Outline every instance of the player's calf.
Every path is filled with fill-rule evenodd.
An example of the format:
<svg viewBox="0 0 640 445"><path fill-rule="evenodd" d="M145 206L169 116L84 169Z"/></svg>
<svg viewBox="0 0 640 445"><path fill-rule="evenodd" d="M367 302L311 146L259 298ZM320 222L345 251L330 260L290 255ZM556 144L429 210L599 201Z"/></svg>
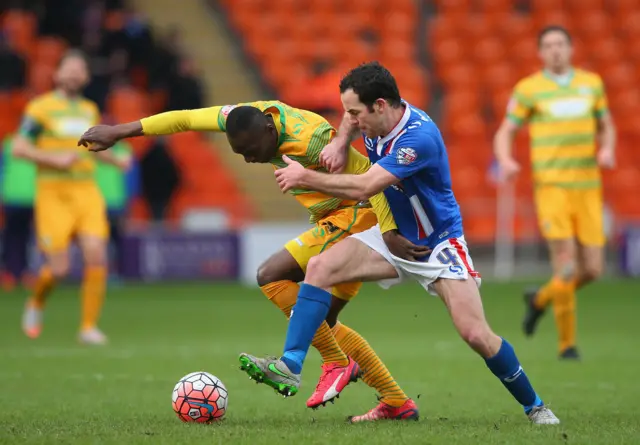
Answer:
<svg viewBox="0 0 640 445"><path fill-rule="evenodd" d="M517 357L513 348L507 341L493 333L486 321L479 292L476 285L469 280L459 280L441 279L436 284L436 289L448 308L455 326L463 339L477 352L483 357L487 366L490 370L521 405L532 422L543 424L559 423L559 421L545 405L533 388ZM551 418L556 418L554 423Z"/></svg>

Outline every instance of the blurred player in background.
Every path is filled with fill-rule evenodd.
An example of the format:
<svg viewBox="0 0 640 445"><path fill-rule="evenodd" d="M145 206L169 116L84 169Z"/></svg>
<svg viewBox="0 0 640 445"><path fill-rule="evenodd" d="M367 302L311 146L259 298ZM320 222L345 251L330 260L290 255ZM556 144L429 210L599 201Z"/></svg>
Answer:
<svg viewBox="0 0 640 445"><path fill-rule="evenodd" d="M68 249L72 239L76 239L83 255L85 270L81 292L82 296L82 309L79 341L89 344L105 344L106 338L97 326L105 295L107 275L106 260L106 246L108 231L105 203L94 179L95 157L78 148L76 142L79 135L100 120L99 110L95 104L81 96L82 89L90 78L84 54L73 49L62 57L55 75L56 90L34 98L27 106L14 147L14 154L37 164L37 182L34 209L35 229L38 245L46 257L46 262L40 271L32 296L28 299L23 317L23 331L31 338L39 337L42 327L42 313L47 298L57 281L67 275L70 265ZM116 158L110 154L100 156L105 161L126 168L129 160Z"/></svg>
<svg viewBox="0 0 640 445"><path fill-rule="evenodd" d="M533 335L539 321L549 304L553 305L559 336L559 356L563 359L579 359L576 343L576 290L598 278L603 271L605 237L603 225L603 201L600 168L613 168L615 161L615 129L607 107L607 101L602 80L597 74L571 67L572 39L567 30L558 26L550 26L541 31L538 38L539 53L544 65L544 69L522 80L516 85L504 120L495 136L495 153L504 176L509 179L519 172L520 166L512 156L513 139L521 125L528 122L531 141L531 156L535 189L535 198L540 228L548 243L553 271L552 279L542 288L525 294L526 312L522 327L526 335Z"/></svg>
<svg viewBox="0 0 640 445"><path fill-rule="evenodd" d="M225 131L233 151L244 157L247 163L271 163L276 169L286 166L281 156L285 154L310 169L321 169L319 156L323 148L332 140L336 132L324 118L309 111L293 108L277 101L265 101L246 104L162 113L133 123L114 126L101 125L90 129L81 137L80 144L93 144L91 150L104 150L123 138L145 135L149 136L191 131ZM315 227L288 242L284 249L270 257L258 270L257 280L262 292L289 318L300 288L298 282L303 281L308 263L313 257L330 248L342 239L376 225L378 216L385 239L402 257L426 254L427 248L415 246L399 235L383 194L371 197L370 203L335 198L313 191L295 189L290 192L310 213L310 221ZM308 407L314 408L333 400L363 370L363 380L381 394L381 418L418 418L418 409L414 402L404 393L375 352L360 334L337 321L338 313L359 291L361 282L341 284L332 289L333 297L326 322L322 322L311 343L320 353L324 362L320 379L315 391L306 403ZM346 170L352 173L362 173L370 167L369 160L351 147ZM279 391L283 390L277 382L263 381Z"/></svg>

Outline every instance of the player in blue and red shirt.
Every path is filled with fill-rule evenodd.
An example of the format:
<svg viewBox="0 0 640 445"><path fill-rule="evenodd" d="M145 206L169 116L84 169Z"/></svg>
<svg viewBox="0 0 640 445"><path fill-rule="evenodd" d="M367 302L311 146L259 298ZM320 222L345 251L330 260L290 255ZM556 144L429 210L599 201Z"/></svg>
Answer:
<svg viewBox="0 0 640 445"><path fill-rule="evenodd" d="M299 388L302 366L313 336L329 310L331 295L326 290L338 283L357 281L376 281L385 288L408 279L416 280L429 292L440 297L448 309L456 329L465 342L484 359L487 366L523 407L530 420L537 424L558 424L559 420L537 395L509 343L494 333L486 321L479 292L480 276L475 270L464 239L460 210L452 190L448 156L440 131L427 114L402 100L395 80L389 71L376 62L359 66L346 75L340 85L341 98L346 113L340 133L323 152L324 165L331 171L339 171L345 160L346 147L358 130L363 134L368 155L373 165L369 171L360 175L332 175L310 170L286 157L287 167L276 171L277 180L283 192L295 187L317 190L340 198L364 200L384 190L400 234L416 245L428 246L432 252L426 257L404 259L393 255L385 244L378 226L351 236L310 261L306 276L290 319L284 353L281 358L259 358L246 354L239 356L243 368L256 379L279 379L283 392L290 388ZM390 418L389 409L381 404L365 415L352 418L354 422Z"/></svg>

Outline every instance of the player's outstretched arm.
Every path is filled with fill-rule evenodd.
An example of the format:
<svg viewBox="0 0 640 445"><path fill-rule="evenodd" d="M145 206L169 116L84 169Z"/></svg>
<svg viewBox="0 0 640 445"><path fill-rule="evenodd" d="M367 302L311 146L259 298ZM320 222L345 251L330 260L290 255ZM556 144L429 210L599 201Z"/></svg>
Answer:
<svg viewBox="0 0 640 445"><path fill-rule="evenodd" d="M155 136L179 133L189 131L222 131L218 117L222 107L211 107L202 109L174 111L162 113L141 119L133 122L111 126L107 125L100 125L92 127L83 134L77 145L89 147L89 151L102 151L112 147L118 141L126 138L142 136Z"/></svg>
<svg viewBox="0 0 640 445"><path fill-rule="evenodd" d="M366 173L358 175L348 174L333 175L306 169L300 164L283 155L283 160L288 164L286 168L276 170L275 174L278 184L283 192L299 187L324 193L338 198L364 201L381 192L389 186L399 182L398 178L377 164L371 167Z"/></svg>

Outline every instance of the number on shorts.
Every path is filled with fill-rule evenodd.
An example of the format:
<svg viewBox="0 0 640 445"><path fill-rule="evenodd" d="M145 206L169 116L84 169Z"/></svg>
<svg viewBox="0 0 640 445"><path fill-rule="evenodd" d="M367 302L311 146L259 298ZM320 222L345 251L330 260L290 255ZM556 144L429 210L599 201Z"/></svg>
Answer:
<svg viewBox="0 0 640 445"><path fill-rule="evenodd" d="M436 257L441 263L445 265L456 266L461 266L458 260L458 256L449 248L444 248Z"/></svg>

